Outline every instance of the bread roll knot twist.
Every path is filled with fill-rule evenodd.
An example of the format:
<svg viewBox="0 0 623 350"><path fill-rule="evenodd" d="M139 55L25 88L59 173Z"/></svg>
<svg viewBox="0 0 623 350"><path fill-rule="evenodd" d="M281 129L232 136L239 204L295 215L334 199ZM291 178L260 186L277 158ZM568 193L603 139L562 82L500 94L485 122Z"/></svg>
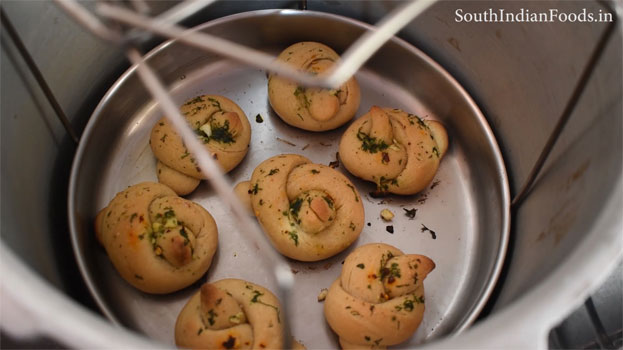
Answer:
<svg viewBox="0 0 623 350"><path fill-rule="evenodd" d="M179 108L189 124L210 153L222 168L224 172L228 172L238 165L246 155L249 147L251 128L246 116L237 104L223 96L211 95L201 95L187 101ZM195 158L189 152L180 136L166 118L162 118L152 129L150 140L151 149L158 160L157 169L159 182L163 183L172 188L178 195L184 195L192 192L205 177L198 166Z"/></svg>
<svg viewBox="0 0 623 350"><path fill-rule="evenodd" d="M312 131L323 131L336 128L351 120L359 107L360 99L359 87L354 77L350 79L337 89L331 89L304 87L271 73L269 77L268 87L269 101L273 109L286 123L299 128ZM302 71L314 74L323 74L331 69L339 59L339 55L328 46L315 42L300 42L290 46L280 53L277 59Z"/></svg>
<svg viewBox="0 0 623 350"><path fill-rule="evenodd" d="M384 108L373 106L369 112L352 123L344 133L340 141L339 152L342 163L354 176L377 183L377 190L380 194L389 192L403 195L414 194L426 188L433 178L448 147L448 138L445 129L441 123L435 121L423 120L415 115L409 114L398 109Z"/></svg>
<svg viewBox="0 0 623 350"><path fill-rule="evenodd" d="M355 241L363 228L364 220L364 211L360 196L354 186L344 175L329 167L313 163L303 156L292 154L274 156L263 162L254 170L250 182L238 185L236 189L246 188L253 211L272 243L279 252L291 258L302 261L315 261L325 259L342 251Z"/></svg>
<svg viewBox="0 0 623 350"><path fill-rule="evenodd" d="M102 244L116 269L127 282L144 292L160 294L172 292L184 288L199 279L209 268L217 248L218 234L216 224L210 213L195 203L179 197L167 186L157 183L146 182L132 186L116 195L107 207L101 210L96 218L95 230L98 241Z"/></svg>
<svg viewBox="0 0 623 350"><path fill-rule="evenodd" d="M401 343L411 337L418 327L422 319L424 311L424 290L423 281L436 264L425 255L407 254L392 246L380 243L374 243L358 247L345 260L340 277L329 288L324 307L325 316L330 326L339 336L342 347L346 349L357 348L380 348Z"/></svg>
<svg viewBox="0 0 623 350"><path fill-rule="evenodd" d="M202 285L201 290L191 297L178 316L175 327L175 340L177 345L181 347L199 349L283 349L283 317L280 304L276 296L264 287L238 279L225 279Z"/></svg>

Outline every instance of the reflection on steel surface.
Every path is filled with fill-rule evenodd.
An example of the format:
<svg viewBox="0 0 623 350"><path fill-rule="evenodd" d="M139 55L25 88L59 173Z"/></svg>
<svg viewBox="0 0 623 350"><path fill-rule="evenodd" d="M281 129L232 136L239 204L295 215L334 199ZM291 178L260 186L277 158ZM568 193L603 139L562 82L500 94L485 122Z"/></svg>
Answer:
<svg viewBox="0 0 623 350"><path fill-rule="evenodd" d="M173 24L213 2L206 0L196 3L187 1L156 18L151 18L119 6L102 2L97 4L97 12L104 17L137 27L205 49L242 62L295 80L305 85L337 88L347 80L386 42L396 33L438 0L415 0L409 1L398 7L379 22L376 29L367 32L354 42L343 54L343 59L330 70L326 75L316 76L301 72L285 64L275 61L275 57L223 39L200 32L186 32L187 28ZM130 39L122 33L106 26L96 17L72 0L56 0L56 2L79 22L100 37L111 41L117 44L121 44Z"/></svg>

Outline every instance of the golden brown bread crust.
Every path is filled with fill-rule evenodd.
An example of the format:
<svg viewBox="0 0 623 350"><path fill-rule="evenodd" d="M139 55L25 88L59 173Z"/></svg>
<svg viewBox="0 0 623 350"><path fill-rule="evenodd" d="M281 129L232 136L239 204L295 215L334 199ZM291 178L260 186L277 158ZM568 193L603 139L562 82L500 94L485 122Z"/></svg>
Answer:
<svg viewBox="0 0 623 350"><path fill-rule="evenodd" d="M378 192L389 192L403 195L414 194L426 188L433 178L448 147L448 137L443 125L435 121L425 121L416 116L397 109L383 108L373 106L368 113L354 121L344 133L340 141L339 151L340 159L347 170L357 177L377 183Z"/></svg>
<svg viewBox="0 0 623 350"><path fill-rule="evenodd" d="M280 304L276 296L264 287L246 281L235 279L225 279L216 282L204 284L199 292L193 295L181 311L177 319L175 327L175 339L177 346L196 349L283 349L283 317Z"/></svg>
<svg viewBox="0 0 623 350"><path fill-rule="evenodd" d="M167 166L161 162L157 160L157 176L159 182L166 185L179 195L181 196L186 195L194 191L198 186L201 180L197 178L184 174L173 169Z"/></svg>
<svg viewBox="0 0 623 350"><path fill-rule="evenodd" d="M251 128L247 117L237 104L225 97L216 95L202 95L186 101L180 109L187 121L204 144L206 148L222 167L224 172L228 172L240 163L248 151L251 134ZM183 195L191 192L198 185L200 180L205 178L194 157L188 151L181 138L166 118L162 118L152 129L150 140L151 149L159 162L158 177L159 181L173 188L178 194ZM191 179L196 179L194 183Z"/></svg>
<svg viewBox="0 0 623 350"><path fill-rule="evenodd" d="M239 183L234 187L234 192L238 198L239 198L245 209L247 209L249 213L254 213L251 205L250 186L250 181L243 181Z"/></svg>
<svg viewBox="0 0 623 350"><path fill-rule="evenodd" d="M424 311L424 290L423 281L427 275L436 265L426 256L412 254L406 255L393 246L380 243L372 243L356 248L345 260L340 277L330 287L324 306L325 317L330 326L339 336L342 348L382 348L404 342L415 332L421 322Z"/></svg>
<svg viewBox="0 0 623 350"><path fill-rule="evenodd" d="M179 197L167 186L157 183L146 182L132 186L116 195L107 207L101 210L95 220L95 232L98 240L106 250L111 261L121 276L129 283L141 291L157 294L169 293L183 288L191 284L203 276L210 266L217 248L218 232L213 218L207 211L197 204Z"/></svg>
<svg viewBox="0 0 623 350"><path fill-rule="evenodd" d="M254 170L249 187L251 202L254 213L275 247L282 254L299 261L318 261L337 254L352 244L357 238L362 230L364 222L364 211L360 196L354 186L344 175L324 165L314 164L308 159L302 156L293 154L286 154L270 158L263 162Z"/></svg>
<svg viewBox="0 0 623 350"><path fill-rule="evenodd" d="M334 129L344 124L353 118L359 106L360 100L360 92L358 84L354 77L350 79L338 89L333 90L317 88L306 88L278 76L270 74L268 84L268 90L269 102L277 114L288 124L308 131L322 131ZM315 42L299 42L288 47L279 55L277 59L293 66L300 70L316 74L321 74L331 68L339 59L339 55L328 46Z"/></svg>

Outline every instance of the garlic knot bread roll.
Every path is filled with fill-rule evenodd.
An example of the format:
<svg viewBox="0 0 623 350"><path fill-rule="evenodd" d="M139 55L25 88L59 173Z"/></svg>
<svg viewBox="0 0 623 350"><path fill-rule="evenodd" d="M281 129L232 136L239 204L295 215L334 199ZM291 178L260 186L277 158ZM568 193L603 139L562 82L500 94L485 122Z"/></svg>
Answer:
<svg viewBox="0 0 623 350"><path fill-rule="evenodd" d="M340 159L347 170L356 176L369 181L375 182L380 193L392 193L404 195L414 194L426 188L436 173L440 162L448 147L448 137L445 129L441 123L429 120L423 120L416 116L398 109L384 108L373 106L368 113L359 118L349 126L341 138L339 148Z"/></svg>
<svg viewBox="0 0 623 350"><path fill-rule="evenodd" d="M237 166L245 156L248 150L251 134L251 128L247 117L237 104L223 96L211 95L202 95L186 101L180 108L182 114L213 157L222 168L224 172L228 172ZM205 179L195 159L185 146L182 139L166 118L162 118L152 129L150 140L151 149L158 160L157 168L159 181L170 187L179 195L184 195L193 191L198 185L201 179Z"/></svg>
<svg viewBox="0 0 623 350"><path fill-rule="evenodd" d="M288 124L308 131L324 131L336 128L346 123L355 115L360 103L360 92L358 84L354 77L350 79L337 89L308 88L273 74L270 74L268 82L268 90L269 102L276 113ZM288 47L278 56L277 60L284 62L300 70L314 74L322 74L333 66L340 56L328 46L315 42L299 42Z"/></svg>
<svg viewBox="0 0 623 350"><path fill-rule="evenodd" d="M116 195L107 207L101 210L96 217L95 228L96 237L105 249L111 261L121 276L131 285L144 292L158 294L169 293L184 288L199 279L209 268L217 248L218 234L216 224L210 213L197 204L179 197L168 187L158 183L145 182L130 187Z"/></svg>
<svg viewBox="0 0 623 350"><path fill-rule="evenodd" d="M175 326L175 341L177 346L195 349L280 349L284 347L281 307L277 297L264 287L238 279L226 279L202 285L201 290L191 297L178 316Z"/></svg>
<svg viewBox="0 0 623 350"><path fill-rule="evenodd" d="M435 266L434 262L424 255L406 254L392 246L380 243L372 243L357 248L345 259L340 277L330 287L324 305L325 317L331 328L338 334L343 349L380 348L401 343L411 337L421 323L425 307L423 281Z"/></svg>
<svg viewBox="0 0 623 350"><path fill-rule="evenodd" d="M362 230L364 222L364 209L359 194L351 182L341 173L329 167L313 163L302 155L286 154L270 158L260 164L253 172L248 191L251 197L252 210L275 247L282 255L301 261L317 261L333 256L351 245L357 238Z"/></svg>

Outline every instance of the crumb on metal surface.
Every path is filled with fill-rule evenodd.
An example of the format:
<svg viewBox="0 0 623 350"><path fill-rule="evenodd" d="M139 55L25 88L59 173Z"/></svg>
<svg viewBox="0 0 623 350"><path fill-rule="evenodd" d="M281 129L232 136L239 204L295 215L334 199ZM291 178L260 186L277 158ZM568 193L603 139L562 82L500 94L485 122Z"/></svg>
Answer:
<svg viewBox="0 0 623 350"><path fill-rule="evenodd" d="M386 208L380 212L380 214L381 218L385 221L392 221L395 215L394 214L392 211Z"/></svg>
<svg viewBox="0 0 623 350"><path fill-rule="evenodd" d="M418 209L414 208L410 209L403 208L403 209L405 212L405 216L406 216L410 219L416 218L415 217Z"/></svg>
<svg viewBox="0 0 623 350"><path fill-rule="evenodd" d="M327 296L328 292L328 289L326 288L322 288L320 292L317 297L318 302L321 302L325 300Z"/></svg>
<svg viewBox="0 0 623 350"><path fill-rule="evenodd" d="M296 144L287 140L283 139L279 137L276 137L276 140L289 145L295 147L296 147Z"/></svg>

